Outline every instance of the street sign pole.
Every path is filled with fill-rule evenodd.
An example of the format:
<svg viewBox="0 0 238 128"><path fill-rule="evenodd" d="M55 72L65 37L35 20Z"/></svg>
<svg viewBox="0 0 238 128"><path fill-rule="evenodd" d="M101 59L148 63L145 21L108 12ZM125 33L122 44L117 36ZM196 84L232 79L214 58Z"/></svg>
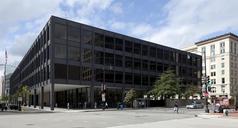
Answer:
<svg viewBox="0 0 238 128"><path fill-rule="evenodd" d="M205 79L206 77L205 84L205 88L206 86L205 93L207 94L208 93L207 88L208 87L207 83L208 85L207 80L206 67L206 51L205 49L203 55L204 53L204 58L205 68L204 66L205 70ZM209 95L205 95L205 113L209 113L208 104L208 96Z"/></svg>

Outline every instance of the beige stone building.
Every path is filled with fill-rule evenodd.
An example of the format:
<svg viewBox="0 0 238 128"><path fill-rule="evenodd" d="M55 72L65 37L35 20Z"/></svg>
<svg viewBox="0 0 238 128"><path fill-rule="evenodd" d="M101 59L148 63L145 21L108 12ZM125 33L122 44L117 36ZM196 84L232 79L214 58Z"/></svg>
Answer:
<svg viewBox="0 0 238 128"><path fill-rule="evenodd" d="M210 99L214 98L215 97L225 97L232 98L236 101L238 100L237 95L238 97L238 36L232 33L226 33L228 34L221 35L216 37L201 41L197 42L192 46L187 48L184 48L183 50L199 54L203 56L202 71L203 75L205 74L204 51L206 54L206 74L210 77L211 85L212 88L210 93L209 94Z"/></svg>

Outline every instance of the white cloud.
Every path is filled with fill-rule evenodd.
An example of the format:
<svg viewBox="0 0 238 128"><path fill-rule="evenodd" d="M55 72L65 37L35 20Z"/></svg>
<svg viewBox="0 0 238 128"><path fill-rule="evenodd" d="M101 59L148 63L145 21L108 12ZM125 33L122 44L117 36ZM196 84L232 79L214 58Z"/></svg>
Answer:
<svg viewBox="0 0 238 128"><path fill-rule="evenodd" d="M108 8L109 8L110 4L111 6L112 0L81 0L77 2L78 3L74 5L79 5L80 7L79 9L78 7L77 14L78 16L83 17L85 16L88 17L91 15L92 15L98 11L102 11Z"/></svg>
<svg viewBox="0 0 238 128"><path fill-rule="evenodd" d="M70 19L84 23L102 27L104 28L103 21L100 17L94 14L109 9L111 4L113 0L50 0L52 1L44 0L37 1L25 0L20 1L14 0L10 0L8 1L2 1L0 5L0 13L1 17L0 24L0 55L4 54L4 49L7 48L9 53L8 63L12 65L17 65L32 44L34 40L41 30L51 15L54 15ZM0 74L2 74L3 70L0 66ZM67 6L66 8L62 9L61 5Z"/></svg>
<svg viewBox="0 0 238 128"><path fill-rule="evenodd" d="M58 8L60 1L58 0L51 0L50 2L47 0L31 1L33 0L20 0L22 1L14 0L3 0L5 1L1 1L0 7L0 11L1 19L0 23L14 22L18 22L22 20L30 20L33 18L37 18L45 14L50 12L51 13Z"/></svg>
<svg viewBox="0 0 238 128"><path fill-rule="evenodd" d="M153 33L154 29L151 25L143 23L144 24L133 25L134 30L133 28L130 32L133 36L134 35L138 37L145 38L145 37L151 35L149 34Z"/></svg>
<svg viewBox="0 0 238 128"><path fill-rule="evenodd" d="M116 2L118 3L113 3L110 8L115 14L123 14L122 3Z"/></svg>
<svg viewBox="0 0 238 128"><path fill-rule="evenodd" d="M168 17L164 21L164 25L151 35L146 38L149 40L155 42L178 48L181 48L190 45L195 42L202 39L204 36L218 32L231 31L237 31L238 25L238 17L235 16L238 10L237 5L238 5L238 1L225 1L215 0L211 1L203 0L192 1L184 0L177 1L173 0L169 2L164 11L168 13Z"/></svg>
<svg viewBox="0 0 238 128"><path fill-rule="evenodd" d="M238 12L238 7L237 9L238 1L232 0L234 1L225 1L215 0L211 1L203 0L190 1L186 0L170 0L164 8L162 13L167 14L167 16L162 19L158 19L158 21L151 21L151 23L135 22L128 22L110 21L110 28L118 30L127 30L128 34L140 38L154 42L172 47L179 48L183 48L193 44L197 41L204 39L205 36L210 35L215 33L230 32L238 32L238 17L236 17L236 12Z"/></svg>
<svg viewBox="0 0 238 128"><path fill-rule="evenodd" d="M28 49L49 18L50 15L54 15L102 28L111 29L114 31L123 31L122 33L155 42L172 47L181 48L191 44L205 36L213 33L227 31L238 31L238 18L236 16L238 1L225 1L215 0L211 1L203 0L190 1L186 0L173 0L169 1L162 12L157 13L161 13L168 15L162 19L154 20L149 23L142 20L135 22L128 19L121 19L119 22L116 16L124 14L123 12L122 3L112 0L50 0L52 1L44 0L37 1L27 0L18 1L16 0L10 0L6 1L1 1L0 8L0 13L1 17L0 24L0 58L4 51L5 46L9 51L9 63L16 65L24 54ZM102 13L107 11L107 15L115 15L110 19L105 19L105 16L99 15ZM131 2L127 4L136 8L136 3ZM65 7L62 9L62 4ZM0 68L0 74L2 71Z"/></svg>
<svg viewBox="0 0 238 128"><path fill-rule="evenodd" d="M19 56L24 56L30 47L36 37L36 33L32 33L28 32L30 33L26 33L22 35L19 35L15 36L15 37L11 46L9 50L9 51L12 55Z"/></svg>

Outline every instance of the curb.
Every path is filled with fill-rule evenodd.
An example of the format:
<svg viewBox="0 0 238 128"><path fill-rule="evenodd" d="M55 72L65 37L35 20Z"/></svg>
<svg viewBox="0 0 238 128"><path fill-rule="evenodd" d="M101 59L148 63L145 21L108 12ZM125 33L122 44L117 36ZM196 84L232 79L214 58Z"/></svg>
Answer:
<svg viewBox="0 0 238 128"><path fill-rule="evenodd" d="M214 118L221 118L225 116L221 115L217 115L203 114L199 114L197 115L193 115L196 117L209 119Z"/></svg>

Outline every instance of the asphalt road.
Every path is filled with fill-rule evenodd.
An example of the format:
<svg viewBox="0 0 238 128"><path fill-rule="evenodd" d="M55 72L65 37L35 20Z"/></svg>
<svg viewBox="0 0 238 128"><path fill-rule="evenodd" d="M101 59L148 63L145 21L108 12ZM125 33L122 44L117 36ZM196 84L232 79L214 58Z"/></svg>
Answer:
<svg viewBox="0 0 238 128"><path fill-rule="evenodd" d="M176 121L179 122L185 122L189 121L204 120L194 116L194 115L199 114L203 112L203 110L191 110L181 109L179 114L174 113L171 108L152 108L150 109L131 110L117 111L108 111L86 112L75 112L43 113L39 114L39 112L25 112L21 113L17 112L6 112L0 113L0 128L31 128L97 128L116 127L120 128L145 127L149 128L156 127L160 125L160 123L165 123L164 126L170 126L171 124L170 122L175 122L175 124L172 124L174 126L176 126ZM202 127L205 128L207 127ZM233 127L228 127L231 128Z"/></svg>

